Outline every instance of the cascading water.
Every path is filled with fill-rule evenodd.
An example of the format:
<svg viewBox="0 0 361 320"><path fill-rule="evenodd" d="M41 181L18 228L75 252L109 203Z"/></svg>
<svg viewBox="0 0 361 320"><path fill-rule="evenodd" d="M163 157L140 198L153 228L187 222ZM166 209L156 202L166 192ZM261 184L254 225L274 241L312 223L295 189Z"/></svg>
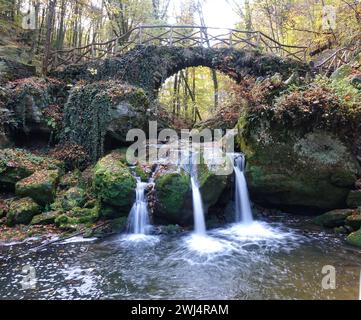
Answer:
<svg viewBox="0 0 361 320"><path fill-rule="evenodd" d="M206 235L206 229L202 199L199 187L196 181L196 177L192 175L191 180L192 189L193 203L194 225L194 229L196 234L199 235Z"/></svg>
<svg viewBox="0 0 361 320"><path fill-rule="evenodd" d="M132 234L145 235L149 233L150 225L149 221L149 217L146 198L145 195L145 190L148 184L142 182L140 178L137 178L136 200L130 212L128 223L128 232Z"/></svg>
<svg viewBox="0 0 361 320"><path fill-rule="evenodd" d="M235 164L234 168L236 179L235 196L236 222L238 223L249 224L253 222L253 217L250 203L248 190L247 183L244 172L245 168L245 155L239 155L235 160Z"/></svg>

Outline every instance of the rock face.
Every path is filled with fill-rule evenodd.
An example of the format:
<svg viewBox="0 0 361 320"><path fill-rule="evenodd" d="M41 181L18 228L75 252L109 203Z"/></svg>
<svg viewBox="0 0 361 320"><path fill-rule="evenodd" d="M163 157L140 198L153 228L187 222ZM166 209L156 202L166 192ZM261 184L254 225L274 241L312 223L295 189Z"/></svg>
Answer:
<svg viewBox="0 0 361 320"><path fill-rule="evenodd" d="M0 57L0 85L3 85L7 82L12 81L23 78L31 77L35 75L36 71L36 70L35 66L26 65L19 62L18 62Z"/></svg>
<svg viewBox="0 0 361 320"><path fill-rule="evenodd" d="M53 211L49 212L34 216L32 220L31 221L31 225L47 225L54 224L56 219L59 215L59 212Z"/></svg>
<svg viewBox="0 0 361 320"><path fill-rule="evenodd" d="M319 216L314 219L314 222L319 225L328 228L333 228L343 226L345 225L347 219L352 216L354 210L350 209L343 209L345 210L339 209L341 210L335 210L331 211Z"/></svg>
<svg viewBox="0 0 361 320"><path fill-rule="evenodd" d="M63 104L66 97L66 92L64 84L56 80L48 78L40 78L32 77L8 83L6 87L9 94L8 101L5 107L14 113L17 124L17 133L21 133L26 135L31 134L39 134L48 135L56 129L56 123L61 115L59 104Z"/></svg>
<svg viewBox="0 0 361 320"><path fill-rule="evenodd" d="M352 208L356 208L361 207L361 190L352 190L349 194L347 198L347 203L348 207Z"/></svg>
<svg viewBox="0 0 361 320"><path fill-rule="evenodd" d="M184 226L193 224L193 209L192 198L191 179L189 174L182 169L174 167L170 167L165 171L160 173L155 181L156 199L156 204L155 217L163 222L179 224ZM207 165L198 165L198 181L203 202L204 212L206 216L209 208L217 203L227 184L229 176L223 175L217 175L208 169Z"/></svg>
<svg viewBox="0 0 361 320"><path fill-rule="evenodd" d="M86 149L94 162L104 154L104 144L114 144L118 146L126 144L126 136L129 130L134 128L138 128L146 131L148 127L148 122L152 115L155 116L150 109L150 103L146 94L143 89L127 85L117 81L104 81L91 84L79 85L72 90L64 111L64 129L63 140L80 145Z"/></svg>
<svg viewBox="0 0 361 320"><path fill-rule="evenodd" d="M260 126L253 131L250 136L240 136L241 150L247 155L247 168L246 172L252 197L255 202L267 206L274 206L285 210L309 212L326 211L346 207L346 199L356 180L359 166L351 151L346 144L333 134L323 131L316 130L305 134L296 130L291 129L280 131L266 122L261 122Z"/></svg>
<svg viewBox="0 0 361 320"><path fill-rule="evenodd" d="M31 198L24 198L19 200L11 202L10 207L7 216L7 223L9 226L13 226L17 224L22 224L27 225L31 222L33 217L38 214L40 213L40 209L39 205L34 202Z"/></svg>
<svg viewBox="0 0 361 320"><path fill-rule="evenodd" d="M182 224L189 223L192 217L192 197L190 179L190 175L183 170L173 169L161 174L155 181L155 187L157 198L157 208L155 214L156 217L175 223Z"/></svg>
<svg viewBox="0 0 361 320"><path fill-rule="evenodd" d="M61 204L63 209L66 211L70 210L73 208L78 207L82 207L83 204L84 206L85 198L85 192L82 188L74 187L66 191L61 200Z"/></svg>
<svg viewBox="0 0 361 320"><path fill-rule="evenodd" d="M29 197L39 204L44 206L44 205L52 203L55 197L57 184L59 179L59 170L43 170L36 172L30 176L18 182L15 187L16 194L21 197Z"/></svg>
<svg viewBox="0 0 361 320"><path fill-rule="evenodd" d="M44 170L62 170L63 164L59 161L49 158L39 156L35 155L23 150L19 149L0 149L0 190L11 191L15 189L15 184L19 181L23 179L28 177L37 171Z"/></svg>
<svg viewBox="0 0 361 320"><path fill-rule="evenodd" d="M94 172L94 179L93 183L96 196L100 200L103 205L110 206L117 209L114 210L115 214L121 216L128 215L133 203L135 195L136 181L130 170L122 161L121 155L115 152L113 152L99 161L95 167Z"/></svg>

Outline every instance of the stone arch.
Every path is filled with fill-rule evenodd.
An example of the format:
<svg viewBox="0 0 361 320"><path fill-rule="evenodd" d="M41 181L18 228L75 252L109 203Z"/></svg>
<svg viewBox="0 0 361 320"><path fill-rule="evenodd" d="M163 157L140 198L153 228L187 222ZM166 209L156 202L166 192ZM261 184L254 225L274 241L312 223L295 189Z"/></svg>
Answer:
<svg viewBox="0 0 361 320"><path fill-rule="evenodd" d="M307 64L294 60L281 58L275 55L264 54L255 50L247 50L232 48L207 48L199 47L191 48L160 46L140 46L122 55L104 60L78 65L70 66L60 72L56 72L54 75L59 78L77 80L85 79L91 81L98 81L114 79L119 80L144 89L152 95L155 95L166 79L170 77L185 68L203 66L211 68L221 72L238 82L247 75L258 77L267 77L279 72L284 78L289 77L292 73L297 72L302 76L311 71Z"/></svg>

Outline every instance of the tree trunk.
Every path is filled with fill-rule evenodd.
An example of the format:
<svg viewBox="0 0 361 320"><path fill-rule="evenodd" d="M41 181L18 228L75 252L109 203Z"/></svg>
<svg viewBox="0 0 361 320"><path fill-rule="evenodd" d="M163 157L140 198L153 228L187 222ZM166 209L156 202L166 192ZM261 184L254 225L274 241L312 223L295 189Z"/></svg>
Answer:
<svg viewBox="0 0 361 320"><path fill-rule="evenodd" d="M51 47L51 40L52 36L54 19L55 15L56 0L49 0L47 23L46 35L45 48L43 64L43 69L42 71L44 75L46 75L48 71L50 55Z"/></svg>

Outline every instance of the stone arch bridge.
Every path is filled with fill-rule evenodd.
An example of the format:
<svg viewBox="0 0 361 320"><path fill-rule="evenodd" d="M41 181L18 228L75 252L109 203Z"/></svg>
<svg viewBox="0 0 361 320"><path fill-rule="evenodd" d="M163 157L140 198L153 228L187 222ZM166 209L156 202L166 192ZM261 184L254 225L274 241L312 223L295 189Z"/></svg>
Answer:
<svg viewBox="0 0 361 320"><path fill-rule="evenodd" d="M159 46L139 46L120 56L92 62L69 66L61 71L56 71L52 73L55 77L70 80L68 81L87 80L91 82L109 80L119 80L126 83L140 87L152 94L156 93L163 83L170 77L185 68L202 66L211 68L221 72L238 82L247 75L258 77L264 77L271 76L276 73L280 73L285 78L289 77L295 72L304 75L312 70L307 64L299 61L267 54L263 54L256 50L251 50L231 48L212 48L196 47L192 48Z"/></svg>

